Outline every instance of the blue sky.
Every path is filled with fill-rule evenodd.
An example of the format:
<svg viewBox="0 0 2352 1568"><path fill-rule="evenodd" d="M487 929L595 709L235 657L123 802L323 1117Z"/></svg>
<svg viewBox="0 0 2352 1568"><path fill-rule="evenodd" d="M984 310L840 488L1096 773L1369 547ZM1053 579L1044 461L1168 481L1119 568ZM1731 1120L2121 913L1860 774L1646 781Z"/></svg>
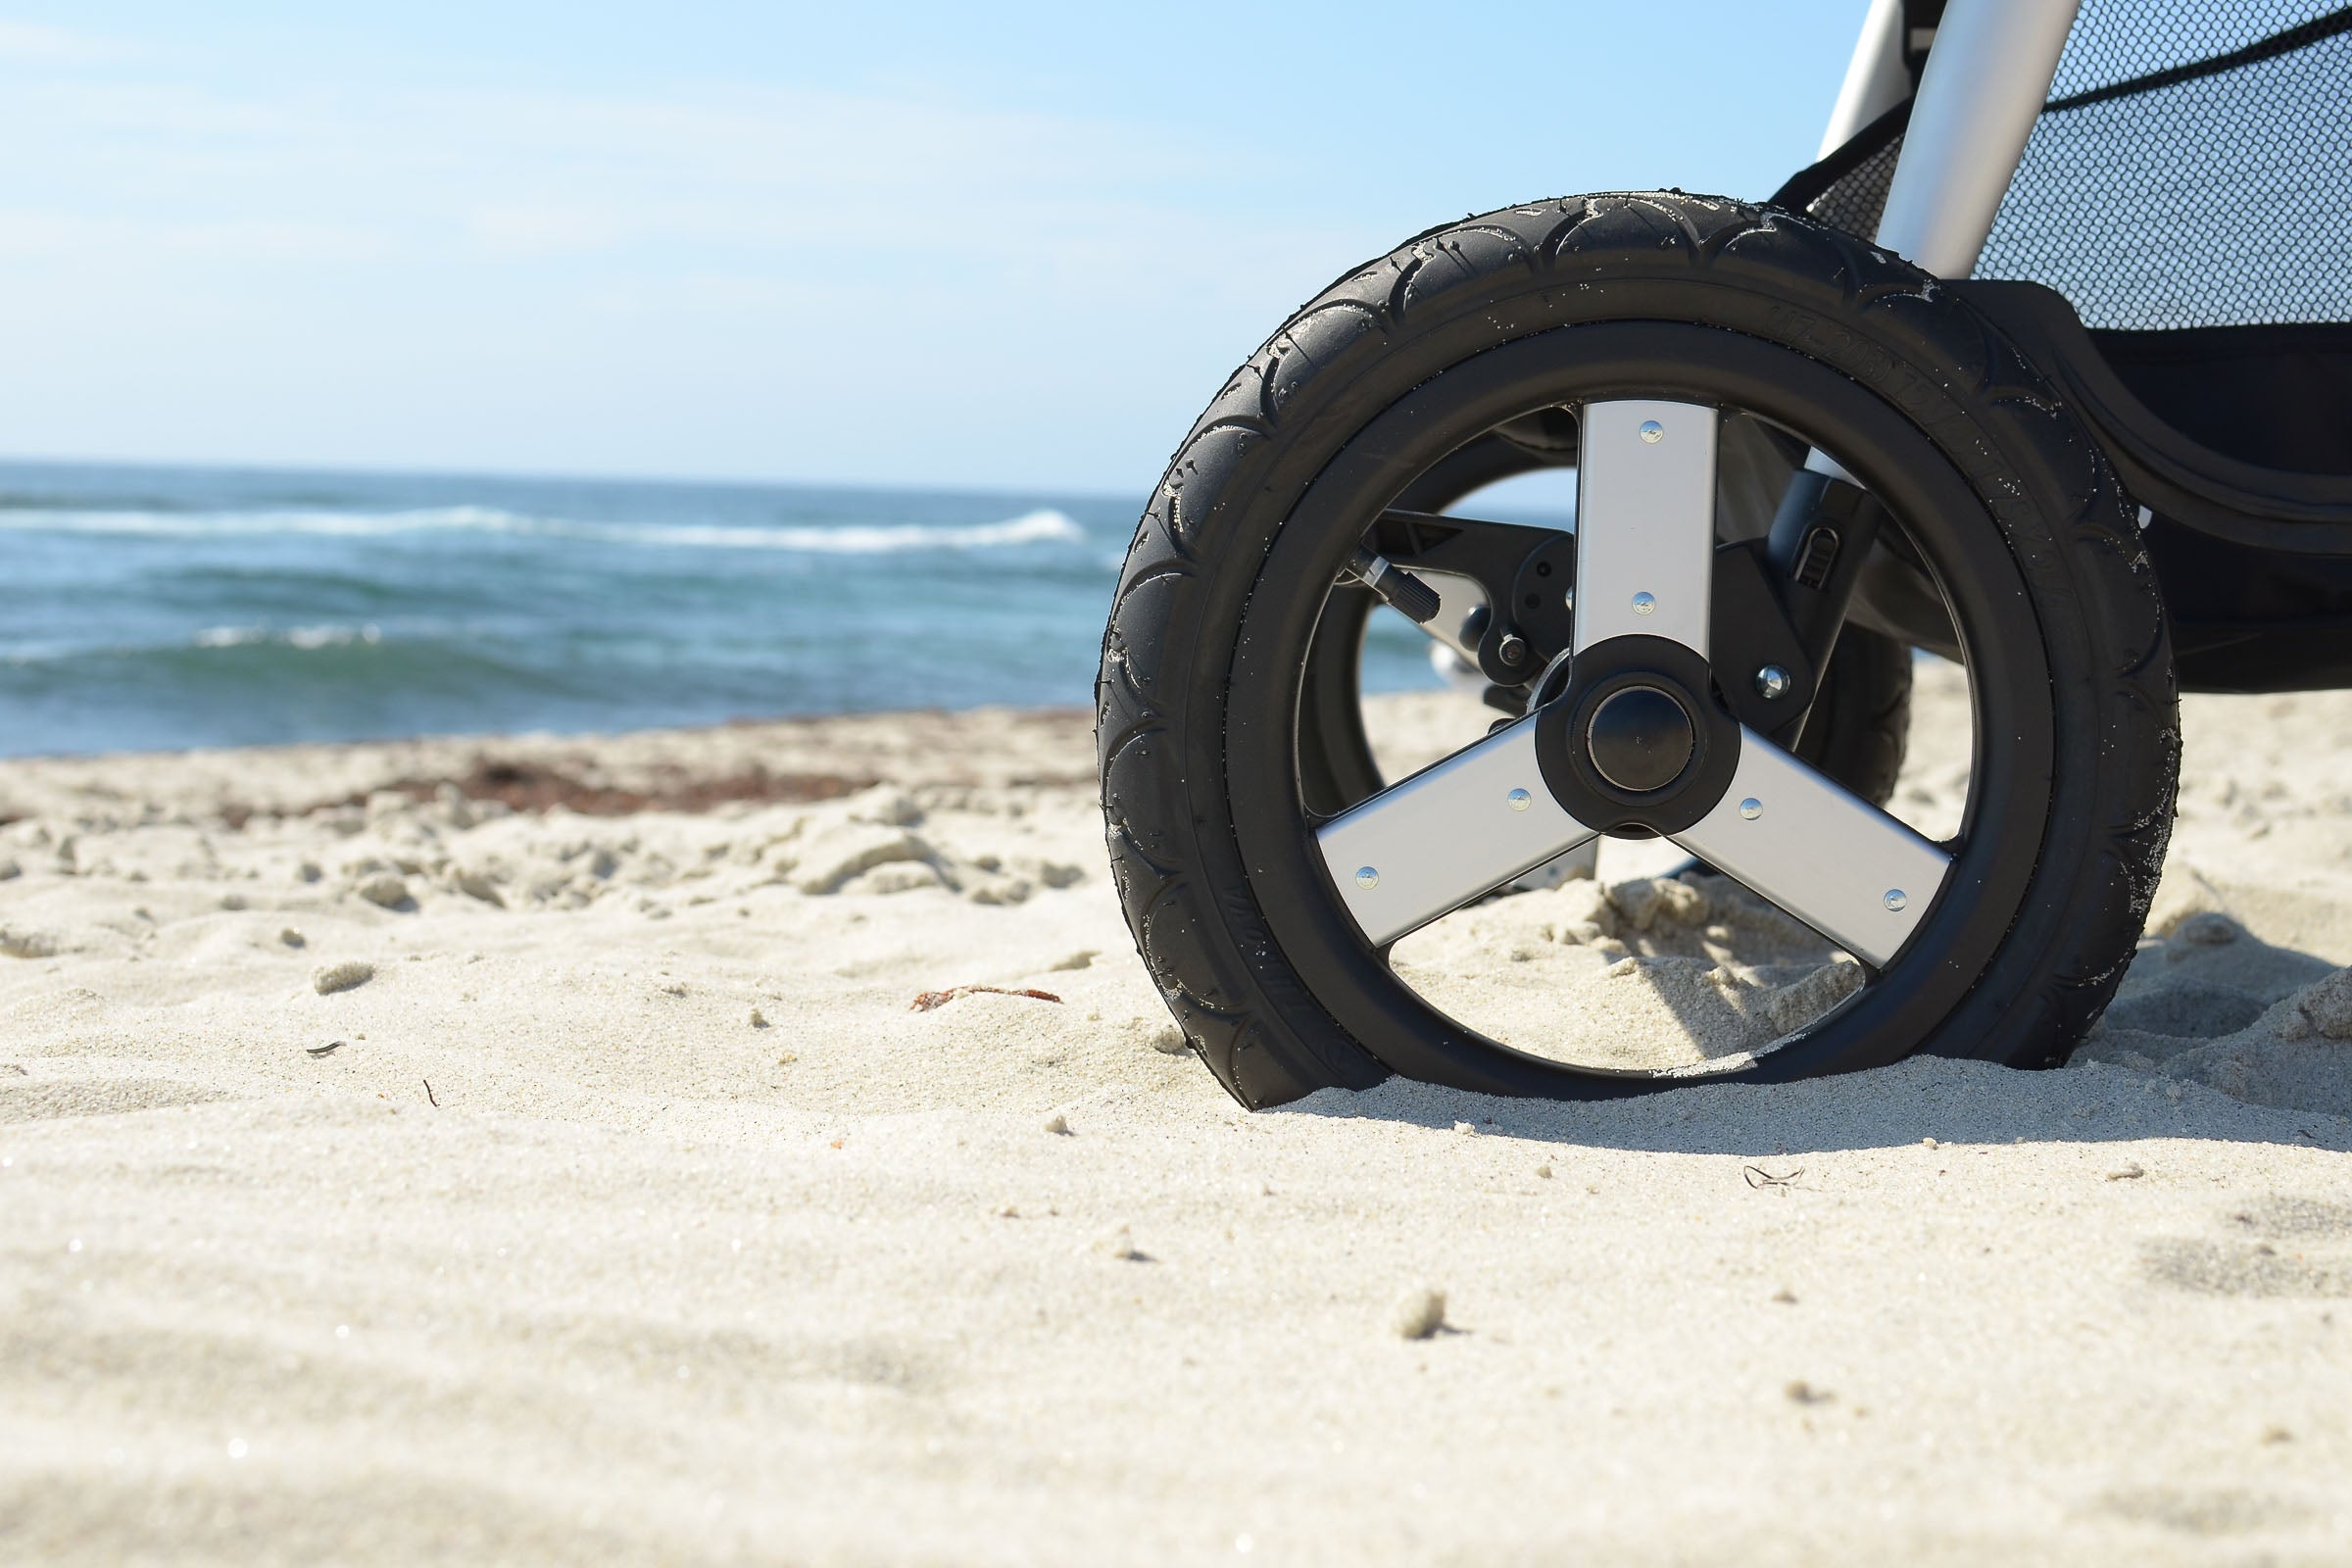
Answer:
<svg viewBox="0 0 2352 1568"><path fill-rule="evenodd" d="M1571 191L1667 184L1761 197L1812 155L1861 19L1863 3L1001 6L595 5L138 5L84 3L0 10L0 454L34 457L723 477L1059 491L1140 490L1227 371L1306 296L1348 266L1447 216Z"/></svg>

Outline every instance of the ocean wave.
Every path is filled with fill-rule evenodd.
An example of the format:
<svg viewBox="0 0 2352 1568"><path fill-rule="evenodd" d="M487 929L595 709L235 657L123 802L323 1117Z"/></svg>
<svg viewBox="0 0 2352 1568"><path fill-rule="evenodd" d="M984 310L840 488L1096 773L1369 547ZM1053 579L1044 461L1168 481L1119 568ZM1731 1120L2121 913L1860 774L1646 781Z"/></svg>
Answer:
<svg viewBox="0 0 2352 1568"><path fill-rule="evenodd" d="M879 555L923 550L982 550L1051 543L1084 544L1086 532L1060 510L1039 509L1001 521L964 525L920 524L746 525L602 522L536 515L488 507L461 506L379 513L318 511L166 512L0 508L0 530L180 538L217 538L276 535L362 537L429 532L467 532L568 539L662 549L758 550L839 555Z"/></svg>
<svg viewBox="0 0 2352 1568"><path fill-rule="evenodd" d="M201 629L190 641L197 648L219 649L263 644L275 644L303 651L358 645L376 645L382 641L381 629L372 623L359 626L319 625L276 629L253 626L223 626Z"/></svg>
<svg viewBox="0 0 2352 1568"><path fill-rule="evenodd" d="M99 664L126 660L184 658L191 650L272 649L303 653L341 648L387 646L387 637L377 624L368 623L352 625L324 624L273 627L247 624L205 627L188 636L142 643L19 643L0 652L0 666L19 669L78 663ZM472 639L443 627L416 628L396 642L457 646Z"/></svg>

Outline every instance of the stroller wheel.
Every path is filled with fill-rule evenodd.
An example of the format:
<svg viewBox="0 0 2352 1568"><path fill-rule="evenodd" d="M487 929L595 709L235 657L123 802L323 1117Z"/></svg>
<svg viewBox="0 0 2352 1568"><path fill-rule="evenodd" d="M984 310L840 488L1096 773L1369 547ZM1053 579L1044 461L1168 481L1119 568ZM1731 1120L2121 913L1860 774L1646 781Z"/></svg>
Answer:
<svg viewBox="0 0 2352 1568"><path fill-rule="evenodd" d="M2098 450L2018 353L1965 305L1896 259L1792 215L1674 193L1574 199L1465 220L1352 272L1303 309L1230 379L1172 463L1127 557L1097 686L1103 798L1115 874L1144 959L1200 1056L1245 1105L1401 1074L1487 1092L1592 1098L1730 1077L1767 1081L1886 1063L1922 1049L2029 1066L2057 1063L2105 1005L2132 951L2168 838L2179 745L2171 645L2128 506ZM1680 937L1634 921L1610 939L1639 958L1763 997L1734 1047L1634 1061L1578 1032L1576 993L1476 983L1502 889L1597 835L1669 838L1712 870L1649 894L1705 913ZM1415 618L1485 677L1494 730L1396 783L1368 761L1351 658L1378 600ZM1884 808L1900 765L1911 642L1958 655L1974 710L1966 797L1951 822L1907 824ZM1471 503L1482 476L1567 459L1579 468L1575 534L1482 521Z"/></svg>

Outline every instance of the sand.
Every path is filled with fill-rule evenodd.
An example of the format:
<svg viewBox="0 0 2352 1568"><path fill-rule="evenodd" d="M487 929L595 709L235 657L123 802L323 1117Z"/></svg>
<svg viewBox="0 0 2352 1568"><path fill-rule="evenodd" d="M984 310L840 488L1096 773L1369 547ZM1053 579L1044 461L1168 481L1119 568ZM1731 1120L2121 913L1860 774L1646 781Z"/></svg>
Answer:
<svg viewBox="0 0 2352 1568"><path fill-rule="evenodd" d="M0 1561L791 1563L2341 1561L2352 1549L2352 695L2189 701L2183 812L2151 935L2109 1020L2068 1070L2032 1074L1939 1060L1789 1087L1704 1086L1604 1106L1503 1102L1401 1083L1245 1115L1187 1055L1132 954L1102 866L1084 713L907 714L588 740L446 741L0 764ZM1643 847L1610 846L1599 875L1466 910L1398 952L1433 995L1535 1048L1614 1060L1691 1061L1748 1049L1843 983L1816 945ZM1956 680L1928 673L1900 808L1924 824L1954 809L1966 769ZM1431 697L1383 703L1386 756L1426 755L1475 716Z"/></svg>

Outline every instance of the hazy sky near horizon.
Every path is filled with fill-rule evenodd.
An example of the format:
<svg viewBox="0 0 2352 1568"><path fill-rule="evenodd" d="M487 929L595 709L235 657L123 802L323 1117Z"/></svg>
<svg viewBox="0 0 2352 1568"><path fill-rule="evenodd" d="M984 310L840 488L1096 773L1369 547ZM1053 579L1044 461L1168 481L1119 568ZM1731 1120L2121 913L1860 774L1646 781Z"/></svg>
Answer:
<svg viewBox="0 0 2352 1568"><path fill-rule="evenodd" d="M80 3L0 9L0 456L744 478L1049 491L1140 491L1227 372L1295 306L1349 266L1446 217L1571 191L1666 185L1761 197L1813 155L1864 1L1639 4L993 6L406 4L398 8Z"/></svg>

